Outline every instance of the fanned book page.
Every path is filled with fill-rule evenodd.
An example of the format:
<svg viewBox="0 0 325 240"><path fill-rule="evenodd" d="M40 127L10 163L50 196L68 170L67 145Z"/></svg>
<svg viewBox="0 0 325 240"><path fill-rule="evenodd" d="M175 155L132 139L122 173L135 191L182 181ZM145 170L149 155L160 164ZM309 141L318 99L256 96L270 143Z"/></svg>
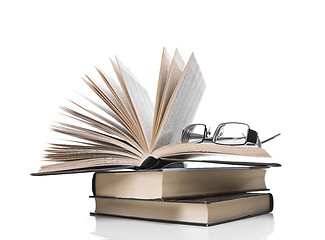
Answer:
<svg viewBox="0 0 325 240"><path fill-rule="evenodd" d="M212 144L180 143L181 132L184 127L192 121L204 92L205 82L194 54L192 54L186 64L176 49L172 60L164 47L160 68L155 107L152 103L148 93L131 71L117 57L115 62L111 60L118 82L96 67L101 84L86 75L83 79L97 97L97 101L84 97L86 101L92 104L92 109L71 100L72 108L60 107L64 115L73 120L73 124L66 121L59 122L52 127L54 131L65 136L65 142L52 143L46 150L45 160L51 163L41 167L39 173L53 173L63 171L119 166L140 166L150 156L155 158L179 156L188 157L203 154L220 154L262 157L269 157L268 153L260 147L253 147L227 146Z"/></svg>
<svg viewBox="0 0 325 240"><path fill-rule="evenodd" d="M203 77L196 60L193 53L192 54L183 72L178 81L172 94L168 100L168 104L164 112L162 119L152 146L153 150L166 145L180 141L180 137L182 129L192 121L195 113L198 107L198 105L203 95L205 85Z"/></svg>

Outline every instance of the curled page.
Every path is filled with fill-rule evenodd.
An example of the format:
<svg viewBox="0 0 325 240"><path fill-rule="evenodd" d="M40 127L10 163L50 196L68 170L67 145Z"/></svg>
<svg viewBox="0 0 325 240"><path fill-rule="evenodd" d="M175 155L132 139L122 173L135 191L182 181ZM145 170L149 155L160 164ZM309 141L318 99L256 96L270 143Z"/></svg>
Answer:
<svg viewBox="0 0 325 240"><path fill-rule="evenodd" d="M164 88L161 102L161 106L160 106L157 118L157 128L153 130L155 131L154 136L156 136L158 130L164 113L170 100L173 93L182 74L184 69L185 64L179 53L177 49L176 48L175 53L169 71L167 80Z"/></svg>
<svg viewBox="0 0 325 240"><path fill-rule="evenodd" d="M127 114L131 115L132 114L131 107L130 107L126 97L123 92L120 86L114 79L110 77L103 71L97 67L97 70L106 83L108 88L111 92L110 97L110 99L114 100L114 103L122 108L122 110L127 116ZM115 64L113 61L112 64Z"/></svg>
<svg viewBox="0 0 325 240"><path fill-rule="evenodd" d="M154 112L153 126L152 133L152 139L154 139L160 120L159 113L161 110L161 106L160 106L163 100L163 94L165 90L168 77L169 70L171 65L171 59L165 47L163 51L160 69L157 90L155 107Z"/></svg>
<svg viewBox="0 0 325 240"><path fill-rule="evenodd" d="M130 103L130 106L134 108L134 113L139 123L146 140L148 146L151 140L152 126L153 122L152 121L154 113L154 107L149 96L147 92L140 84L136 78L126 66L118 59L116 59L120 72L122 76L123 82L121 85Z"/></svg>
<svg viewBox="0 0 325 240"><path fill-rule="evenodd" d="M181 134L182 129L193 120L194 115L197 109L205 88L205 83L203 77L196 60L193 53L192 54L175 89L170 101L169 101L160 126L157 137L153 146L153 150L166 145L179 141Z"/></svg>
<svg viewBox="0 0 325 240"><path fill-rule="evenodd" d="M175 53L172 62L171 68L170 69L168 78L167 83L164 89L164 97L161 104L161 111L163 114L165 110L174 90L175 89L184 69L185 65L185 64L179 53L177 49L176 48Z"/></svg>

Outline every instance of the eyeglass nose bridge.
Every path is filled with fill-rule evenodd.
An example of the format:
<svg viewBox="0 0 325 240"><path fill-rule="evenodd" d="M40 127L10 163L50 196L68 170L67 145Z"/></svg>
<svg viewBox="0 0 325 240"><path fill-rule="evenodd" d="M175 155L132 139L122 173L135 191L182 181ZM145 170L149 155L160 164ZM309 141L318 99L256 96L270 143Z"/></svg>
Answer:
<svg viewBox="0 0 325 240"><path fill-rule="evenodd" d="M210 138L211 134L211 127L209 127L206 132L205 134L205 138Z"/></svg>

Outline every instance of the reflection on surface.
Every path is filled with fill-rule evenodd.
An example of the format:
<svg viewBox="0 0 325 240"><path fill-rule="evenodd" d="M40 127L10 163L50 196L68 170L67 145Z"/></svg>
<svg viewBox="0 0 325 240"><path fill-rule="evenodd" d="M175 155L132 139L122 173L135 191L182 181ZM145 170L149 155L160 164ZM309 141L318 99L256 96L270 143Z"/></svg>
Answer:
<svg viewBox="0 0 325 240"><path fill-rule="evenodd" d="M130 239L135 240L158 239L198 239L202 240L209 239L224 239L228 240L235 239L248 240L267 239L267 236L273 233L274 225L274 219L272 214L267 214L259 216L232 222L209 227L205 227L186 225L175 224L155 222L129 219L100 216L96 216L96 231L92 234L108 239Z"/></svg>

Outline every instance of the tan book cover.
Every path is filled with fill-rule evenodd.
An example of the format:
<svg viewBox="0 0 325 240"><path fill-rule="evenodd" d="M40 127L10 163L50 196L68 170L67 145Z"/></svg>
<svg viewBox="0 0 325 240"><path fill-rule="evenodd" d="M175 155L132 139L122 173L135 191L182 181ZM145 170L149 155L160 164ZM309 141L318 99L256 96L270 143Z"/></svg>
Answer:
<svg viewBox="0 0 325 240"><path fill-rule="evenodd" d="M91 215L104 215L129 218L167 222L198 225L209 226L241 219L268 213L273 210L273 198L271 193L266 194L247 193L243 194L238 194L218 196L205 197L177 200L167 200L163 201L155 200L128 199L103 197L94 197L96 202L96 207L95 212Z"/></svg>

